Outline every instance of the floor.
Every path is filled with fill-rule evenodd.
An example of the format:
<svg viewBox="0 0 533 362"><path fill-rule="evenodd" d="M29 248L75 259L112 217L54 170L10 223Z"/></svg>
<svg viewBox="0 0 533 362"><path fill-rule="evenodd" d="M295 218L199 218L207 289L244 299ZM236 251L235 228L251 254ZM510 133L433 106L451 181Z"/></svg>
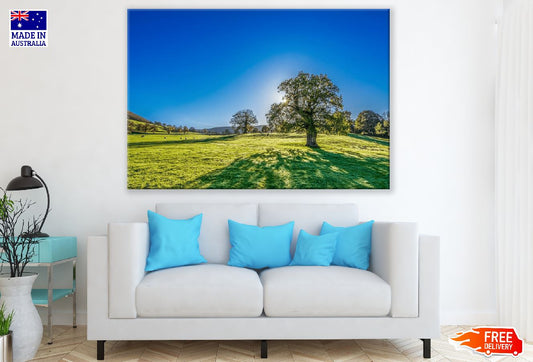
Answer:
<svg viewBox="0 0 533 362"><path fill-rule="evenodd" d="M422 342L416 339L394 339L390 340L351 340L269 341L268 361L429 361L422 358ZM105 360L116 361L252 361L260 359L260 343L256 341L181 341L121 342L107 341L105 345ZM47 344L46 328L42 343L34 361L94 361L96 356L96 341L86 341L86 326L80 326L76 329L66 326L56 326L54 330L54 342L51 346ZM493 356L489 359L479 355L474 355L471 351L457 350L448 341L448 337L455 336L456 332L469 330L468 326L446 326L441 328L441 339L432 341L432 361L533 361L533 344L524 344L524 353L517 358L497 356Z"/></svg>

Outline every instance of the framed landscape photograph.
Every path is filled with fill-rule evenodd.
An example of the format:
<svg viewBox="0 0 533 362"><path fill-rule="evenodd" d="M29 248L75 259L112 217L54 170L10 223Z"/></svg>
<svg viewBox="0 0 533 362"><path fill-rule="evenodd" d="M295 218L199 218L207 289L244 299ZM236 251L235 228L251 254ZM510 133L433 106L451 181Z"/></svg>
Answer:
<svg viewBox="0 0 533 362"><path fill-rule="evenodd" d="M389 189L390 185L390 43L389 10L324 9L310 10L216 10L128 9L128 110L127 114L128 152L128 189Z"/></svg>

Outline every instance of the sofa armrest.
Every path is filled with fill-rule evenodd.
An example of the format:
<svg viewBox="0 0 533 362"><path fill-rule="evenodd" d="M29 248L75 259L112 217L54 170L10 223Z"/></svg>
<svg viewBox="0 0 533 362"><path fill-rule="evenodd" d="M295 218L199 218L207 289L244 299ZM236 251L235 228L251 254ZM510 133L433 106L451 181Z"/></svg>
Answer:
<svg viewBox="0 0 533 362"><path fill-rule="evenodd" d="M108 225L109 281L109 318L137 318L135 294L136 288L145 275L145 266L149 248L149 231L147 223L112 223Z"/></svg>
<svg viewBox="0 0 533 362"><path fill-rule="evenodd" d="M98 332L100 329L102 320L106 319L108 315L108 274L107 265L108 241L107 236L89 236L87 242L87 338L91 340L97 339Z"/></svg>
<svg viewBox="0 0 533 362"><path fill-rule="evenodd" d="M428 322L428 335L421 338L432 338L440 336L440 239L438 236L420 235L419 239L420 257L420 297L419 295L420 304L419 308L420 312L420 316L424 317Z"/></svg>
<svg viewBox="0 0 533 362"><path fill-rule="evenodd" d="M371 263L370 270L386 281L391 286L391 311L390 313L392 317L418 317L419 308L418 302L419 298L418 292L419 284L418 272L419 264L419 250L418 229L416 223L400 222L389 223L385 222L377 222L373 223L372 236Z"/></svg>

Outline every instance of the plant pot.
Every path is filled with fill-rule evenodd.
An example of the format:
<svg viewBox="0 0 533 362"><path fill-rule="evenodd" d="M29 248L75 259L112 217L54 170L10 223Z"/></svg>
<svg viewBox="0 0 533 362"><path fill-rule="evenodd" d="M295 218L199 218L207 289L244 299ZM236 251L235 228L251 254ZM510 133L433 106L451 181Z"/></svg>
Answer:
<svg viewBox="0 0 533 362"><path fill-rule="evenodd" d="M0 336L0 362L12 362L13 360L12 349L12 331L9 331L9 334Z"/></svg>
<svg viewBox="0 0 533 362"><path fill-rule="evenodd" d="M25 275L21 277L9 277L9 274L0 274L0 304L5 303L6 312L10 313L13 309L14 315L10 329L12 332L13 362L26 361L34 357L41 342L43 331L42 323L36 308L33 303L31 296L31 292L32 286L37 277L37 273L24 273Z"/></svg>

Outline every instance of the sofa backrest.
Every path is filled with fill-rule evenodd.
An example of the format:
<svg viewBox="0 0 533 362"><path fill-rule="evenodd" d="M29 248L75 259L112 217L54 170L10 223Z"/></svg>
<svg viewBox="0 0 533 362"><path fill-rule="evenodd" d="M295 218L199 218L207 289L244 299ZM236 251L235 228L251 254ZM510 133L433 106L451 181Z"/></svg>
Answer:
<svg viewBox="0 0 533 362"><path fill-rule="evenodd" d="M174 219L184 219L189 218L201 213L203 214L202 223L199 240L200 252L209 263L228 264L230 245L229 238L228 219L247 224L257 225L257 204L206 203L161 203L156 205L156 212L166 217Z"/></svg>
<svg viewBox="0 0 533 362"><path fill-rule="evenodd" d="M352 226L358 223L358 210L356 204L337 204L265 203L261 204L249 203L245 204L219 203L158 203L156 207L156 212L166 217L174 219L186 219L203 212L202 225L199 240L200 252L209 263L219 263L226 264L229 259L230 244L229 239L228 219L246 224L264 226L278 225L293 221L295 222L291 247L291 254L294 254L298 233L302 229L311 234L318 235L324 220L335 226Z"/></svg>
<svg viewBox="0 0 533 362"><path fill-rule="evenodd" d="M291 247L291 253L293 256L298 235L301 229L313 235L319 235L323 221L325 221L335 226L352 226L358 224L358 209L356 204L306 204L296 203L292 204L274 203L264 203L259 205L259 215L258 226L270 226L283 224L291 221L295 222Z"/></svg>

